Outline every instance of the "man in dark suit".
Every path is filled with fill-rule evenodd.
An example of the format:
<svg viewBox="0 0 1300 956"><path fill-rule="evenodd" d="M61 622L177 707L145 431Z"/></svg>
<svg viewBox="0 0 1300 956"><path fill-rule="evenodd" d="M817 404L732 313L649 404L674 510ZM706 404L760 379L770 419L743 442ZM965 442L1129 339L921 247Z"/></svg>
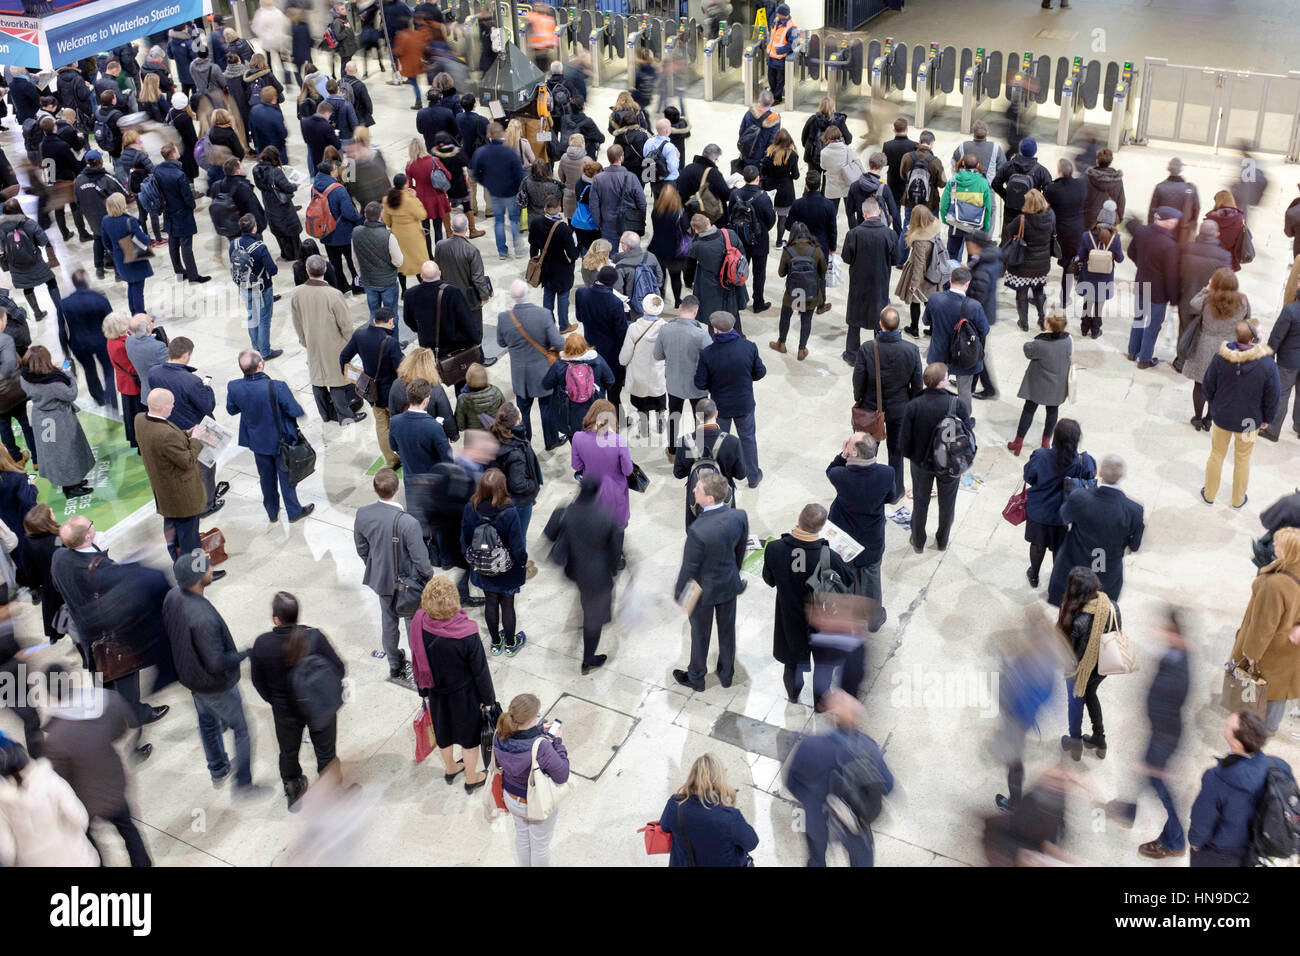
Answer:
<svg viewBox="0 0 1300 956"><path fill-rule="evenodd" d="M913 489L910 541L914 552L922 553L926 539L926 525L932 487L938 485L939 522L935 537L936 545L939 551L946 549L955 511L955 504L959 481L957 477L939 476L928 469L934 431L955 403L957 413L973 431L974 421L970 416L970 405L944 388L948 375L947 366L940 362L928 365L923 374L924 391L911 401L906 408L900 430L900 444L903 455L909 460Z"/></svg>
<svg viewBox="0 0 1300 956"><path fill-rule="evenodd" d="M1068 494L1061 508L1061 518L1069 527L1063 544L1055 559L1049 587L1048 603L1059 607L1065 591L1069 571L1076 566L1090 567L1099 577L1103 590L1113 602L1119 599L1123 583L1123 557L1126 551L1136 552L1140 547L1145 526L1143 507L1126 496L1118 487L1126 472L1126 464L1120 456L1112 454L1104 458L1098 470L1097 487L1080 489Z"/></svg>
<svg viewBox="0 0 1300 956"><path fill-rule="evenodd" d="M990 328L981 304L965 294L972 280L971 270L961 265L952 271L949 289L931 295L926 304L922 319L923 324L931 329L931 340L927 354L927 363L948 363L952 342L962 318L969 320L982 341L986 341ZM969 407L976 377L982 373L984 367L982 359L967 369L950 369L957 382L957 393Z"/></svg>
<svg viewBox="0 0 1300 956"><path fill-rule="evenodd" d="M870 601L868 627L871 632L879 630L886 620L881 584L881 562L883 555L885 531L885 504L895 502L895 479L892 467L877 463L878 442L868 434L856 432L846 440L840 454L835 457L826 469L827 478L837 492L830 509L829 520L862 546L862 551L853 559L851 575L846 578L854 594Z"/></svg>
<svg viewBox="0 0 1300 956"><path fill-rule="evenodd" d="M402 463L404 479L409 483L413 476L431 474L435 465L454 461L450 446L442 425L426 411L433 386L420 378L407 385L408 409L390 419L389 438Z"/></svg>
<svg viewBox="0 0 1300 956"><path fill-rule="evenodd" d="M746 588L739 572L744 556L749 530L747 515L743 510L725 507L729 486L722 474L704 474L696 484L695 499L703 510L688 532L675 592L680 597L692 583L700 588L698 599L690 615L691 657L688 669L672 671L675 682L698 691L704 691L708 652L715 613L717 618L719 648L717 672L723 687L730 687L734 673L736 598Z"/></svg>
<svg viewBox="0 0 1300 956"><path fill-rule="evenodd" d="M615 384L607 389L607 398L616 408L620 406L621 390L625 380L626 368L619 361L619 354L627 332L628 318L622 302L613 291L619 280L617 269L610 264L599 269L595 285L578 289L575 294L576 319L583 326L583 336L589 344L608 364L615 378Z"/></svg>
<svg viewBox="0 0 1300 956"><path fill-rule="evenodd" d="M264 360L256 350L248 349L240 353L239 364L244 377L230 382L227 387L226 412L231 415L240 415L238 443L253 453L260 481L264 507L270 522L278 522L281 493L291 524L314 512L314 503L303 506L299 503L292 477L279 468L280 440L292 440L295 436L293 423L305 414L286 382L272 379L264 372Z"/></svg>
<svg viewBox="0 0 1300 956"><path fill-rule="evenodd" d="M918 347L902 338L899 313L895 307L888 306L880 313L879 326L872 340L860 346L856 359L853 376L854 403L864 408L877 410L877 391L879 391L885 419L888 463L895 473L895 501L902 499L905 492L902 463L904 457L900 434L904 413L909 402L923 391L922 364ZM876 376L877 353L880 374L878 383Z"/></svg>
<svg viewBox="0 0 1300 956"><path fill-rule="evenodd" d="M766 369L753 342L742 337L734 328L734 318L729 312L715 311L709 319L714 342L701 351L695 375L695 387L706 390L717 405L720 428L729 435L734 420L739 435L742 457L750 488L757 488L763 477L757 455L755 403L752 383L765 377Z"/></svg>
<svg viewBox="0 0 1300 956"><path fill-rule="evenodd" d="M356 330L340 354L340 365L346 368L355 355L360 357L363 372L374 381L377 394L376 400L371 405L379 447L389 468L397 468L401 460L391 447L389 438L390 416L388 405L390 389L396 380L396 370L403 358L395 328L395 314L385 306L377 308L371 323Z"/></svg>
<svg viewBox="0 0 1300 956"><path fill-rule="evenodd" d="M674 478L686 479L686 511L685 526L688 531L702 510L694 495L699 478L707 468L721 474L728 482L733 503L737 479L745 479L747 475L738 437L722 431L717 423L718 412L716 403L712 399L704 398L695 402L694 411L700 426L694 433L683 431L673 461ZM689 480L695 471L696 481ZM697 462L701 463L700 469L694 468Z"/></svg>
<svg viewBox="0 0 1300 956"><path fill-rule="evenodd" d="M30 79L26 68L16 66L11 68L12 75L9 86L9 97L14 107L16 120L20 126L27 120L36 116L39 108L41 95L38 87Z"/></svg>
<svg viewBox="0 0 1300 956"><path fill-rule="evenodd" d="M354 541L358 556L365 562L363 583L379 596L381 615L381 638L389 663L390 677L403 677L407 660L401 648L401 629L394 601L398 577L416 578L425 583L435 574L419 521L405 511L395 499L399 486L397 475L392 469L383 468L376 475L372 483L379 500L357 510L354 522Z"/></svg>
<svg viewBox="0 0 1300 956"><path fill-rule="evenodd" d="M113 309L105 294L90 288L87 274L84 268L76 268L71 276L74 291L62 299L61 316L66 322L70 350L82 366L85 373L88 391L96 404L106 404L112 408L117 408L117 395L115 387L115 376L107 350L107 343L102 330L103 321ZM103 373L102 383L96 367L96 362Z"/></svg>

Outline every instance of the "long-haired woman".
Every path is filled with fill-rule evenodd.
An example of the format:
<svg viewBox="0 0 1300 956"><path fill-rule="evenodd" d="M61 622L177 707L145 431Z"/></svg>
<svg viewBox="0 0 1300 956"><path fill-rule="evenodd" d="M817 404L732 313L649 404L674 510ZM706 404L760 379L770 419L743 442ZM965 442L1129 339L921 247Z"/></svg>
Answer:
<svg viewBox="0 0 1300 956"><path fill-rule="evenodd" d="M436 358L431 348L415 346L408 349L397 369L397 377L389 391L389 405L390 415L398 415L409 407L407 396L407 385L420 378L433 386L427 409L428 414L440 421L449 441L453 442L459 439L460 434L451 405L438 373Z"/></svg>
<svg viewBox="0 0 1300 956"><path fill-rule="evenodd" d="M1052 553L1054 560L1065 537L1066 525L1061 521L1060 512L1065 496L1065 485L1069 479L1095 479L1097 469L1095 460L1089 454L1080 451L1081 429L1077 421L1067 418L1058 421L1052 434L1051 446L1034 450L1023 470L1023 479L1027 487L1025 540L1029 543L1030 562L1026 575L1031 587L1038 588L1041 566L1048 550Z"/></svg>
<svg viewBox="0 0 1300 956"><path fill-rule="evenodd" d="M409 276L418 276L428 251L428 238L424 224L429 221L429 213L405 174L397 172L393 179L393 185L385 195L381 212L382 221L397 239L403 256L403 263L398 269L398 282L404 292ZM434 220L437 238L441 239L441 219Z"/></svg>
<svg viewBox="0 0 1300 956"><path fill-rule="evenodd" d="M910 252L908 259L901 270L894 294L910 306L910 319L907 331L909 335L916 336L920 334L919 325L923 306L930 296L939 290L937 286L926 279L925 274L935 247L933 239L941 233L941 226L937 218L925 205L914 206L903 240Z"/></svg>
<svg viewBox="0 0 1300 956"><path fill-rule="evenodd" d="M1219 243L1232 257L1232 272L1240 271L1241 263L1239 259L1238 241L1246 225L1244 212L1237 207L1235 198L1230 190L1222 189L1215 194L1213 208L1205 215L1206 219L1216 222L1219 228Z"/></svg>
<svg viewBox="0 0 1300 956"><path fill-rule="evenodd" d="M528 821L528 780L535 760L540 771L557 784L566 783L570 773L569 759L555 722L542 723L540 701L534 694L516 695L498 720L493 740L494 758L502 773L503 795L507 811L515 818L517 858L521 867L545 867L550 865L550 846L559 810L555 810L543 821Z"/></svg>
<svg viewBox="0 0 1300 956"><path fill-rule="evenodd" d="M1101 581L1093 571L1085 567L1075 567L1070 570L1057 621L1057 632L1078 663L1066 673L1068 721L1068 735L1061 737L1061 748L1076 761L1080 759L1084 746L1094 750L1099 758L1104 758L1107 749L1102 710L1097 691L1104 677L1097 672L1102 635L1121 625L1119 610L1101 589ZM1082 735L1082 717L1086 706L1093 734Z"/></svg>
<svg viewBox="0 0 1300 956"><path fill-rule="evenodd" d="M1192 427L1209 432L1212 424L1209 415L1205 414L1206 398L1203 388L1203 381L1210 364L1223 342L1235 340L1235 330L1238 323L1250 318L1250 302L1240 290L1236 274L1230 268L1219 268L1211 275L1207 288L1192 299L1193 307L1200 300L1200 327L1194 348L1184 362L1183 375L1194 382L1192 397L1194 415L1191 420Z"/></svg>
<svg viewBox="0 0 1300 956"><path fill-rule="evenodd" d="M799 177L798 154L791 136L788 131L780 128L763 158L760 169L764 186L775 191L773 203L777 217L776 232L776 247L781 248L784 243L783 237L789 212L795 200L795 183Z"/></svg>
<svg viewBox="0 0 1300 956"><path fill-rule="evenodd" d="M673 835L669 867L744 867L750 864L750 854L759 844L758 836L736 805L736 789L730 785L722 762L713 753L704 753L693 762L685 782L669 799L659 821L660 829Z"/></svg>
<svg viewBox="0 0 1300 956"><path fill-rule="evenodd" d="M32 403L32 423L39 451L38 472L50 483L61 488L66 499L93 494L93 488L84 481L95 465L95 457L79 421L75 402L78 392L76 379L53 364L49 351L43 345L32 345L22 359L21 386Z"/></svg>
<svg viewBox="0 0 1300 956"><path fill-rule="evenodd" d="M39 594L45 637L51 641L57 641L63 636L54 629L54 621L59 611L64 605L63 597L53 582L51 568L53 554L60 545L60 526L48 504L35 504L22 519L23 533L19 553L28 585Z"/></svg>
<svg viewBox="0 0 1300 956"><path fill-rule="evenodd" d="M682 293L682 273L687 261L683 254L690 245L689 215L685 210L678 191L672 183L667 183L661 187L650 214L652 233L647 249L659 261L664 273L664 281L660 291L661 297L667 297L667 286L671 285L674 308L679 307Z"/></svg>

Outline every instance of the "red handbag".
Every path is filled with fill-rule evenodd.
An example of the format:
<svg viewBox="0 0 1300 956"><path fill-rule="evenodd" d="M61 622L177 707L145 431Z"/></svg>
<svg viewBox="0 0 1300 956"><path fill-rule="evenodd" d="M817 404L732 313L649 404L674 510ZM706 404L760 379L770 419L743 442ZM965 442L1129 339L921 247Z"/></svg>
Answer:
<svg viewBox="0 0 1300 956"><path fill-rule="evenodd" d="M430 712L426 706L421 708L420 714L413 722L416 749L415 754L415 759L418 764L428 757L436 747L436 742L433 731Z"/></svg>
<svg viewBox="0 0 1300 956"><path fill-rule="evenodd" d="M672 833L662 830L658 821L652 821L636 831L644 834L645 850L648 855L666 854L671 851L673 840Z"/></svg>
<svg viewBox="0 0 1300 956"><path fill-rule="evenodd" d="M504 799L503 781L504 777L503 773L498 769L493 775L491 783L491 790L494 802L497 808L502 811L506 811L507 809Z"/></svg>
<svg viewBox="0 0 1300 956"><path fill-rule="evenodd" d="M1018 526L1025 522L1027 516L1026 512L1027 494L1027 485L1022 483L1021 489L1010 497L1002 512L1003 517L1014 526Z"/></svg>

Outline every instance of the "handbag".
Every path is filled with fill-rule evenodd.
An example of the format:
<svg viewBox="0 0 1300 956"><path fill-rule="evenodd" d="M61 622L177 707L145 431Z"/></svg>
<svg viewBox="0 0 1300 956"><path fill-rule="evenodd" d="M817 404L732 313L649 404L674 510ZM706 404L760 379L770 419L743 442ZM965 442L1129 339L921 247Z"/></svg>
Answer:
<svg viewBox="0 0 1300 956"><path fill-rule="evenodd" d="M1022 213L1017 232L1005 242L1001 246L1004 264L1008 267L1017 267L1023 264L1026 252L1026 245L1023 238L1025 225L1025 220Z"/></svg>
<svg viewBox="0 0 1300 956"><path fill-rule="evenodd" d="M1198 313L1192 316L1183 332L1178 337L1176 348L1177 357L1184 360L1190 358L1197 348L1201 332L1202 316Z"/></svg>
<svg viewBox="0 0 1300 956"><path fill-rule="evenodd" d="M1112 622L1115 626L1113 630L1109 630L1102 634L1097 665L1097 673L1102 676L1120 675L1134 673L1140 669L1135 653L1129 640L1112 613Z"/></svg>
<svg viewBox="0 0 1300 956"><path fill-rule="evenodd" d="M631 472L627 477L627 484L629 489L643 494L647 490L649 483L648 477L643 470L638 464L633 463Z"/></svg>
<svg viewBox="0 0 1300 956"><path fill-rule="evenodd" d="M560 804L569 794L572 788L568 781L562 784L556 782L540 768L537 758L538 749L544 738L540 736L534 740L532 747L531 762L527 787L527 802L525 818L528 822L544 822L557 810Z"/></svg>
<svg viewBox="0 0 1300 956"><path fill-rule="evenodd" d="M483 355L481 346L475 345L468 348L437 359L437 364L439 375L444 383L454 387L464 383L468 366L482 361ZM441 303L446 286L440 289L436 302L435 321L435 356L440 356L441 310Z"/></svg>
<svg viewBox="0 0 1300 956"><path fill-rule="evenodd" d="M413 727L415 738L415 762L420 763L430 755L437 746L430 713L427 704L421 707L420 713L413 722Z"/></svg>
<svg viewBox="0 0 1300 956"><path fill-rule="evenodd" d="M552 226L542 248L539 253L528 260L525 269L525 281L534 288L541 286L541 276L542 264L547 254L550 242L556 229L561 221L557 220Z"/></svg>
<svg viewBox="0 0 1300 956"><path fill-rule="evenodd" d="M224 547L226 540L223 534L219 528L215 527L200 535L200 543L202 549L208 558L210 565L215 566L224 562L229 558Z"/></svg>
<svg viewBox="0 0 1300 956"><path fill-rule="evenodd" d="M92 642L90 650L95 671L99 673L103 682L108 683L128 676L141 670L144 664L135 648L109 633ZM97 603L100 599L100 594L95 582L95 573L105 557L101 554L92 559L88 566L89 575L93 597Z"/></svg>
<svg viewBox="0 0 1300 956"><path fill-rule="evenodd" d="M620 204L616 219L616 227L619 233L630 231L642 235L646 232L645 216L638 208L634 201L630 201L620 194ZM638 189L643 190L643 186L638 178Z"/></svg>
<svg viewBox="0 0 1300 956"><path fill-rule="evenodd" d="M376 377L371 377L363 369L355 371L355 375L350 371L356 368L350 364L344 367L345 376L351 379L357 395L373 406L379 402L379 385L377 379L382 371L382 365L387 350L381 347L376 368Z"/></svg>
<svg viewBox="0 0 1300 956"><path fill-rule="evenodd" d="M480 744L481 754L484 766L491 765L494 759L492 742L498 722L503 712L499 702L494 701L492 705L482 705L481 710L483 721L480 734Z"/></svg>
<svg viewBox="0 0 1300 956"><path fill-rule="evenodd" d="M394 582L393 609L398 618L410 619L420 607L424 583L413 575L401 573L398 526L403 513L399 511L394 519L391 538L393 556Z"/></svg>
<svg viewBox="0 0 1300 956"><path fill-rule="evenodd" d="M16 374L0 382L0 413L6 413L27 402L28 396L22 388L20 376Z"/></svg>
<svg viewBox="0 0 1300 956"><path fill-rule="evenodd" d="M1027 485L1023 482L1020 490L1012 494L1002 512L1003 517L1014 526L1018 526L1025 522L1027 515Z"/></svg>
<svg viewBox="0 0 1300 956"><path fill-rule="evenodd" d="M554 364L559 358L560 354L558 350L551 348L544 348L535 341L523 327L515 315L513 309L509 309L508 314L516 328L528 343L541 354L546 360L548 367Z"/></svg>
<svg viewBox="0 0 1300 956"><path fill-rule="evenodd" d="M851 423L854 431L867 433L879 442L886 438L886 424L883 410L882 385L878 343L873 342L873 353L875 377L876 409L866 409L855 403L851 410Z"/></svg>
<svg viewBox="0 0 1300 956"><path fill-rule="evenodd" d="M1232 713L1243 710L1254 713L1263 718L1267 707L1267 682L1259 672L1257 665L1250 665L1244 660L1231 660L1224 665L1225 672L1220 699L1220 706Z"/></svg>
<svg viewBox="0 0 1300 956"><path fill-rule="evenodd" d="M1256 254L1252 235L1248 226L1243 225L1234 245L1233 254L1239 264L1248 264L1254 261Z"/></svg>
<svg viewBox="0 0 1300 956"><path fill-rule="evenodd" d="M279 449L277 459L278 470L288 473L292 483L296 485L314 472L316 457L315 451L302 433L296 421L293 422L295 436L293 441L285 441L281 418L279 404L274 393L273 381L268 378L268 392L276 424L279 441Z"/></svg>
<svg viewBox="0 0 1300 956"><path fill-rule="evenodd" d="M673 834L662 829L658 820L649 822L635 832L644 834L645 850L648 855L666 854L671 852L673 840Z"/></svg>

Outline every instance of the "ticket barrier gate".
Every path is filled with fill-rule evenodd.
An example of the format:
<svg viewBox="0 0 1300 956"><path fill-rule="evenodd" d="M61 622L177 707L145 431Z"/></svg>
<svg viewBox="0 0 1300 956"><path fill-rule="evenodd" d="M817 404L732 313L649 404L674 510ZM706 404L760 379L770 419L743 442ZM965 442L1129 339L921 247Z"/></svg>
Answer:
<svg viewBox="0 0 1300 956"><path fill-rule="evenodd" d="M675 81L677 88L683 91L699 77L700 70L699 65L700 31L697 21L692 17L681 17L675 21L667 19L663 20L664 36L661 69L672 69L679 70L681 74Z"/></svg>
<svg viewBox="0 0 1300 956"><path fill-rule="evenodd" d="M867 50L867 58L870 64L869 79L871 98L876 101L891 97L895 93L906 89L907 79L908 49L905 43L896 43L891 37L887 37L882 43L876 39L869 42Z"/></svg>
<svg viewBox="0 0 1300 956"><path fill-rule="evenodd" d="M623 15L595 12L593 16L593 24L588 39L591 73L591 83L596 86L605 85L616 78L620 69L634 75L634 68L626 58L625 33L626 25Z"/></svg>
<svg viewBox="0 0 1300 956"><path fill-rule="evenodd" d="M736 23L720 23L718 35L706 40L704 47L704 99L712 103L725 88L720 81L726 78L740 78L746 45L746 26Z"/></svg>
<svg viewBox="0 0 1300 956"><path fill-rule="evenodd" d="M663 51L664 19L643 13L630 15L625 18L626 67L626 88L631 91L636 89L636 70L637 54L640 48L646 49L657 63L661 60Z"/></svg>
<svg viewBox="0 0 1300 956"><path fill-rule="evenodd" d="M914 50L912 88L915 95L915 125L921 129L926 128L947 103L947 94L954 92L957 58L956 48L949 46L941 49L938 43L932 41L928 47L916 46Z"/></svg>
<svg viewBox="0 0 1300 956"><path fill-rule="evenodd" d="M853 89L862 89L866 54L862 39L857 36L828 34L823 43L823 66L827 83L827 94L835 109L840 109Z"/></svg>
<svg viewBox="0 0 1300 956"><path fill-rule="evenodd" d="M1085 119L1085 111L1096 106L1100 88L1101 70L1100 63L1095 60L1085 63L1082 57L1077 56L1070 60L1063 57L1057 60L1054 93L1054 99L1059 108L1056 143L1065 147L1074 141Z"/></svg>
<svg viewBox="0 0 1300 956"><path fill-rule="evenodd" d="M751 41L744 46L741 71L745 107L754 106L759 88L766 69L766 55L767 33L766 27L754 27Z"/></svg>
<svg viewBox="0 0 1300 956"><path fill-rule="evenodd" d="M1026 52L1020 57L1014 53L1008 54L1005 87L1005 95L1009 105L1017 117L1018 123L1026 135L1030 135L1031 127L1038 114L1038 106L1045 102L1050 94L1049 85L1051 70L1051 59L1045 55L1035 59L1032 53Z"/></svg>
<svg viewBox="0 0 1300 956"><path fill-rule="evenodd" d="M1137 90L1137 74L1131 61L1126 61L1121 65L1113 62L1108 65L1103 92L1103 105L1110 113L1110 120L1107 132L1107 146L1115 153L1132 138L1134 107Z"/></svg>
<svg viewBox="0 0 1300 956"><path fill-rule="evenodd" d="M1003 56L999 51L986 52L984 48L977 48L972 52L968 48L962 50L960 68L961 75L962 109L961 131L967 134L972 130L974 123L985 116L994 102L1001 96L1003 76L1002 69Z"/></svg>

